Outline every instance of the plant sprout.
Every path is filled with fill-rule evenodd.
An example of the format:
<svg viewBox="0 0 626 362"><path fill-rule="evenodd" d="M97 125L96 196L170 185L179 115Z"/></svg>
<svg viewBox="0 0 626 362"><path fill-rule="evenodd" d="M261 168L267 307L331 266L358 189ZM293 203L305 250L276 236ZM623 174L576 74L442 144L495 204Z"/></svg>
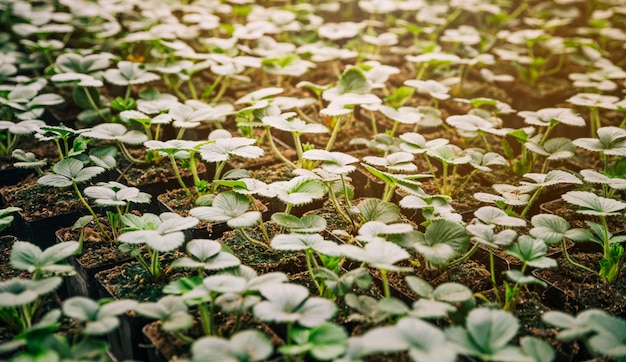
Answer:
<svg viewBox="0 0 626 362"><path fill-rule="evenodd" d="M48 247L43 251L36 245L29 242L18 241L13 244L11 252L10 263L13 268L25 271L33 274L33 280L38 280L55 275L71 275L74 271L73 265L61 264L67 258L75 254L79 249L79 243L75 241L71 241L65 242Z"/></svg>
<svg viewBox="0 0 626 362"><path fill-rule="evenodd" d="M589 240L598 244L602 247L603 253L603 257L600 262L600 270L593 273L599 276L603 283L610 283L614 282L623 268L622 263L624 248L619 244L626 240L626 236L620 235L613 235L609 230L607 221L607 217L612 216L622 216L621 212L626 208L626 203L620 201L599 196L591 192L583 191L569 191L560 197L568 203L580 207L576 212L585 215L597 216L600 220L602 224L598 224L590 221L585 221L587 225L593 234ZM577 262L575 266L581 266ZM590 271L588 267L583 269Z"/></svg>
<svg viewBox="0 0 626 362"><path fill-rule="evenodd" d="M16 123L9 121L0 120L0 156L11 154L18 144L19 139L23 136L31 135L37 131L40 127L45 125L45 122L38 120L24 120Z"/></svg>
<svg viewBox="0 0 626 362"><path fill-rule="evenodd" d="M182 217L177 214L168 212L158 215L147 213L142 215L141 217L133 214L126 214L121 217L121 221L126 226L122 229L122 233L117 239L121 243L120 250L125 251L131 251L139 263L150 276L154 280L159 280L163 274L160 257L160 253L172 251L182 245L185 239L183 231L197 225L199 221L194 216ZM145 244L145 250L148 255L148 259L144 258L143 254L137 245Z"/></svg>
<svg viewBox="0 0 626 362"><path fill-rule="evenodd" d="M160 77L154 73L143 70L140 64L127 61L119 61L116 69L111 68L106 70L103 75L105 80L114 85L127 87L123 101L128 102L130 98L133 85L145 84L160 79Z"/></svg>
<svg viewBox="0 0 626 362"><path fill-rule="evenodd" d="M43 296L52 292L60 286L62 282L62 278L57 276L35 280L15 278L0 282L0 318L10 331L17 333L29 328L33 325L33 320L41 310L43 306L42 301Z"/></svg>
<svg viewBox="0 0 626 362"><path fill-rule="evenodd" d="M82 162L73 158L66 158L56 163L48 173L40 177L37 181L38 184L45 186L62 188L72 186L75 193L85 207L93 217L103 237L108 238L106 231L100 222L94 210L85 199L78 187L78 183L87 182L99 174L104 172L104 168L97 166L92 166L84 167Z"/></svg>
<svg viewBox="0 0 626 362"><path fill-rule="evenodd" d="M261 247L265 249L269 249L269 236L263 226L265 241L260 241L253 238L244 230L258 224L262 226L263 222L261 216L261 212L257 210L249 211L250 207L250 201L246 196L233 191L225 191L216 195L212 202L211 206L201 206L193 208L189 211L189 215L193 216L202 221L217 222L225 222L230 227L238 230L246 240L253 244Z"/></svg>

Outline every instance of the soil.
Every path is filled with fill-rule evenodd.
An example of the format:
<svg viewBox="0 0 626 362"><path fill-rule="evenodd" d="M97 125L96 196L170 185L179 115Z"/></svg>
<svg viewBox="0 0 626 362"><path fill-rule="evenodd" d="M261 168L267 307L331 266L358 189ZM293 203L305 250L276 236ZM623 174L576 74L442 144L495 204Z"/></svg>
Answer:
<svg viewBox="0 0 626 362"><path fill-rule="evenodd" d="M126 263L100 272L96 274L96 278L108 291L114 298L128 298L133 299L139 302L155 302L160 298L164 296L162 289L168 283L173 280L191 276L196 274L188 270L177 268L175 269L169 268L169 264L178 257L182 257L184 253L176 251L172 253L165 253L159 256L163 270L163 275L160 279L155 281L136 261Z"/></svg>
<svg viewBox="0 0 626 362"><path fill-rule="evenodd" d="M120 170L120 175L118 181L122 178L128 186L133 186L138 187L144 185L163 183L170 183L178 185L175 174L170 161L166 158L161 159L159 162L146 164L131 164L125 158L118 161L118 170ZM145 149L131 149L130 152L134 157L141 159L145 157ZM198 162L197 167L198 174L201 178L206 173L207 169L203 162ZM191 171L184 169L178 161L178 166L183 179L191 177Z"/></svg>
<svg viewBox="0 0 626 362"><path fill-rule="evenodd" d="M557 258L558 268L534 271L536 275L547 282L554 289L561 290L564 295L562 296L565 310L570 313L577 313L581 308L586 309L595 308L602 309L611 314L624 318L626 314L626 279L621 274L612 284L602 284L600 278L574 266L567 262L563 257ZM569 253L573 260L594 270L598 270L598 262L602 257L601 253L591 252L574 252Z"/></svg>
<svg viewBox="0 0 626 362"><path fill-rule="evenodd" d="M162 324L160 320L149 324L144 327L144 333L155 347L155 353L159 354L167 360L189 359L190 355L190 345L186 344L171 333L162 330ZM236 320L235 316L226 315L218 312L215 318L215 325L218 326L218 334L222 337L227 338L238 331L254 329L262 332L268 337L275 348L284 345L284 341L267 325L254 319L249 312L245 312L241 317L239 329L234 331ZM204 336L199 316L197 312L192 312L195 316L194 321L194 325L183 334L196 340Z"/></svg>
<svg viewBox="0 0 626 362"><path fill-rule="evenodd" d="M259 275L269 272L280 271L290 274L296 274L306 270L304 252L300 251L279 251L271 249L265 249L259 246L252 244L244 238L238 230L226 231L221 238L217 241L231 249L236 256L240 259L242 264L249 266L256 270ZM264 222L270 239L279 232L279 228L274 222ZM246 231L251 237L259 241L263 240L263 236L259 226Z"/></svg>
<svg viewBox="0 0 626 362"><path fill-rule="evenodd" d="M59 160L59 152L55 145L52 141L41 142L32 137L21 137L15 149L21 149L25 151L34 153L37 159L46 159L49 165ZM1 157L0 158L0 171L12 168L14 163L18 161L10 155L6 155Z"/></svg>
<svg viewBox="0 0 626 362"><path fill-rule="evenodd" d="M120 263L131 259L130 253L121 253L118 248L119 244L115 242L103 240L100 231L93 220L83 228L84 236L82 253L76 257L79 264L85 268L90 269L100 267L109 264ZM56 235L59 240L63 241L80 240L81 229L73 229L69 227L57 230ZM107 232L111 232L106 219L102 218L99 220Z"/></svg>
<svg viewBox="0 0 626 362"><path fill-rule="evenodd" d="M84 208L83 205L74 193L73 188L61 188L42 186L36 183L37 177L32 175L17 184L10 186L6 186L0 189L0 195L3 199L5 205L17 207L23 209L19 213L25 220L30 221L59 215Z"/></svg>
<svg viewBox="0 0 626 362"><path fill-rule="evenodd" d="M0 281L8 280L16 277L23 278L29 278L33 275L24 271L14 269L10 264L10 257L12 248L14 243L18 239L13 236L6 235L4 236L0 236Z"/></svg>

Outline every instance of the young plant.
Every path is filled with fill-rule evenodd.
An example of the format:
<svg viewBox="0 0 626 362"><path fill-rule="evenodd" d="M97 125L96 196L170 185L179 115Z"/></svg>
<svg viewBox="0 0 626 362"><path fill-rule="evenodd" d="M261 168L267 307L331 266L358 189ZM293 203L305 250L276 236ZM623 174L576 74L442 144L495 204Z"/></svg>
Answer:
<svg viewBox="0 0 626 362"><path fill-rule="evenodd" d="M507 254L511 255L518 258L522 262L522 266L520 270L509 270L504 273L512 283L504 282L505 292L504 299L498 301L504 311L514 311L518 301L521 288L526 285L537 284L546 287L547 285L542 281L531 275L526 275L525 273L528 267L539 268L553 268L557 266L556 260L550 258L545 256L547 252L547 244L541 239L536 239L527 235L523 235L518 238L517 243L512 243L506 250ZM495 295L499 298L499 292Z"/></svg>
<svg viewBox="0 0 626 362"><path fill-rule="evenodd" d="M624 349L626 346L626 321L611 315L604 311L596 309L590 309L578 313L575 317L559 311L548 311L542 316L542 320L548 325L556 327L559 331L556 337L559 341L566 342L572 342L578 339L582 339L586 346L593 356L603 356L619 360L623 360L625 354Z"/></svg>
<svg viewBox="0 0 626 362"><path fill-rule="evenodd" d="M209 136L210 143L202 145L198 150L200 156L204 161L217 164L215 173L210 191L212 194L216 192L218 185L217 180L220 180L224 168L227 162L235 156L247 159L255 159L262 156L264 152L262 148L255 146L256 140L244 137L232 137L229 132L221 130L215 130Z"/></svg>
<svg viewBox="0 0 626 362"><path fill-rule="evenodd" d="M166 156L169 160L177 180L179 184L186 194L192 201L196 202L196 195L193 194L186 185L183 179L178 165L176 160L187 160L191 170L197 194L202 195L208 187L198 176L196 155L198 148L207 143L201 141L171 140L165 142L156 140L144 141L144 146L150 151L156 151L162 156Z"/></svg>
<svg viewBox="0 0 626 362"><path fill-rule="evenodd" d="M203 277L205 271L216 271L236 267L240 265L240 260L232 254L224 250L218 242L208 239L193 239L186 244L186 248L188 256L175 260L172 264L172 268L190 268L198 270L199 277Z"/></svg>
<svg viewBox="0 0 626 362"><path fill-rule="evenodd" d="M80 245L77 241L72 241L65 242L48 247L43 251L36 245L29 242L18 241L13 244L11 252L10 263L12 267L18 270L22 270L33 274L32 280L37 280L56 275L69 275L73 274L74 270L73 266L61 263L78 252Z"/></svg>
<svg viewBox="0 0 626 362"><path fill-rule="evenodd" d="M42 167L44 167L48 164L46 159L41 160L37 159L36 155L31 152L26 152L21 149L14 149L11 156L19 161L13 164L13 166L18 168L35 169L37 175L42 176L43 172Z"/></svg>
<svg viewBox="0 0 626 362"><path fill-rule="evenodd" d="M88 131L88 129L79 130L70 128L61 124L58 126L41 126L37 131L35 137L40 141L53 141L57 147L60 159L62 160L69 157L74 157L83 153L87 148L89 141L81 136L81 133ZM70 141L72 142L70 147Z"/></svg>
<svg viewBox="0 0 626 362"><path fill-rule="evenodd" d="M450 317L454 323L463 323L468 313L476 307L476 301L473 292L466 286L462 284L449 282L443 283L436 287L431 286L428 282L416 276L410 275L404 278L407 286L415 293L421 297L413 303L412 309L408 312L410 316L418 318L441 318Z"/></svg>
<svg viewBox="0 0 626 362"><path fill-rule="evenodd" d="M114 181L100 182L94 186L86 187L83 191L87 197L94 199L95 204L105 207L114 207L116 212L105 211L113 234L112 240L116 240L121 227L120 218L129 211L131 203L142 204L147 204L151 202L152 198L150 194L144 192L140 192L138 188L133 187L129 187Z"/></svg>
<svg viewBox="0 0 626 362"><path fill-rule="evenodd" d="M598 244L602 247L603 256L600 262L600 267L598 272L593 274L598 275L603 283L612 283L616 280L623 268L623 261L624 249L620 243L626 241L626 236L622 235L613 235L609 230L607 221L607 217L614 216L622 216L622 212L626 207L626 203L620 201L599 196L591 192L583 191L570 191L560 197L569 204L579 207L577 213L594 216L600 219L601 225L590 221L585 221L593 234L589 240ZM590 271L588 267L584 269Z"/></svg>
<svg viewBox="0 0 626 362"><path fill-rule="evenodd" d="M469 257L476 250L473 248L468 252L470 241L470 237L464 226L458 223L446 220L435 220L427 226L425 232L418 231L414 231L411 246L424 258L427 270L440 269L444 269ZM456 260L454 259L462 257Z"/></svg>
<svg viewBox="0 0 626 362"><path fill-rule="evenodd" d="M521 347L514 346L510 343L519 330L520 322L514 315L505 311L485 308L477 308L470 312L464 327L454 326L445 330L445 337L461 355L471 356L493 361L506 359L523 360L535 360L548 361L553 359L554 351L547 343L532 337L523 337L520 342ZM529 357L536 355L542 356L538 359Z"/></svg>
<svg viewBox="0 0 626 362"><path fill-rule="evenodd" d="M334 302L320 297L310 297L308 289L301 285L282 283L272 283L274 284L264 285L258 290L265 299L254 305L253 312L254 316L260 320L268 322L287 323L287 333L285 346L292 346L292 341L294 341L294 326L296 323L301 326L309 328L313 328L321 325L333 317L337 311L337 307Z"/></svg>
<svg viewBox="0 0 626 362"><path fill-rule="evenodd" d="M94 139L106 141L111 141L115 142L126 159L132 163L144 163L147 161L138 159L132 156L125 145L142 145L148 138L143 132L136 130L128 130L123 124L113 123L103 123L97 125L83 133L82 136Z"/></svg>
<svg viewBox="0 0 626 362"><path fill-rule="evenodd" d="M315 255L323 261L326 260L324 267L330 266L332 268L330 264L334 264L341 255L337 244L331 241L324 239L320 232L318 227L295 228L291 227L291 234L279 234L273 237L269 246L277 250L305 251L305 255L308 271L318 291L320 296L325 296L326 287L318 281L316 277L316 269L321 268ZM317 223L322 227L321 217L315 218L307 217L303 220L287 214L272 214L273 220L278 220L278 224L282 226L298 224L298 221L309 226L309 222Z"/></svg>
<svg viewBox="0 0 626 362"><path fill-rule="evenodd" d="M15 217L10 213L21 211L21 209L17 207L8 207L6 208L0 209L0 232L1 232L8 228L13 221Z"/></svg>
<svg viewBox="0 0 626 362"><path fill-rule="evenodd" d="M329 178L325 183L328 189L328 193L337 211L347 222L352 223L352 219L348 214L351 207L350 200L350 192L346 175L356 170L356 166L350 164L358 162L357 158L341 152L331 152L323 150L309 150L303 153L303 158L307 160L317 161L321 161L320 168L335 177ZM334 194L339 193L343 194L344 210ZM339 187L339 192L335 192L336 181L340 181ZM339 180L335 179L338 175Z"/></svg>
<svg viewBox="0 0 626 362"><path fill-rule="evenodd" d="M56 290L62 284L62 278L57 276L35 280L15 278L0 282L0 320L11 331L17 334L33 326L33 321L43 309L42 297Z"/></svg>
<svg viewBox="0 0 626 362"><path fill-rule="evenodd" d="M191 362L214 361L240 361L259 362L267 360L271 355L273 351L273 347L268 337L260 331L254 330L245 330L232 335L229 339L213 336L209 336L198 339L191 346Z"/></svg>
<svg viewBox="0 0 626 362"><path fill-rule="evenodd" d="M41 127L45 125L44 121L36 120L25 120L15 123L10 121L0 120L0 156L4 156L12 153L17 145L19 140L21 137L33 134Z"/></svg>
<svg viewBox="0 0 626 362"><path fill-rule="evenodd" d="M0 111L3 115L3 118L9 120L15 117L21 120L38 120L43 114L46 106L52 106L64 103L63 97L53 93L37 94L46 86L47 82L44 78L39 78L31 83L23 83L13 86L8 93L2 92L0 99Z"/></svg>
<svg viewBox="0 0 626 362"><path fill-rule="evenodd" d="M371 267L379 270L383 283L383 289L385 297L390 297L390 292L388 278L388 272L395 272L412 271L411 267L404 267L393 265L396 263L403 260L409 259L410 255L406 250L393 242L381 240L375 240L367 243L363 248L355 245L344 244L339 246L340 250L347 258L366 263ZM366 222L361 228L368 227Z"/></svg>
<svg viewBox="0 0 626 362"><path fill-rule="evenodd" d="M300 119L295 117L296 114L292 112L288 112L277 116L266 116L261 119L266 128L268 137L272 137L270 129L271 128L291 133L293 138L298 160L296 164L289 161L288 164L295 168L299 167L303 167L304 162L303 157L304 148L300 138L302 134L309 133L313 133L317 134L322 133L327 133L328 129L324 126L320 124L308 123Z"/></svg>
<svg viewBox="0 0 626 362"><path fill-rule="evenodd" d="M270 241L267 232L264 228L261 212L257 210L249 211L250 207L250 201L246 196L233 191L226 191L216 195L212 202L211 206L201 206L193 208L189 211L189 215L197 218L202 221L207 221L215 223L224 222L230 227L238 230L245 239L251 243L266 249L270 249L269 243ZM261 241L255 239L248 234L244 229L251 228L257 224L261 226L264 234L265 240Z"/></svg>
<svg viewBox="0 0 626 362"><path fill-rule="evenodd" d="M116 101L121 105L126 105L130 100L133 85L145 84L154 81L161 79L157 74L144 70L140 64L127 61L119 61L116 68L111 68L106 70L103 75L104 79L113 85L126 87L126 90L124 98L117 97ZM131 108L122 109L122 110L133 109Z"/></svg>
<svg viewBox="0 0 626 362"><path fill-rule="evenodd" d="M314 179L308 176L297 176L288 181L279 181L271 183L268 187L269 191L277 197L281 201L286 204L285 213L289 214L291 210L294 206L300 206L312 203L315 200L321 199L326 195L326 190L322 182L317 179Z"/></svg>
<svg viewBox="0 0 626 362"><path fill-rule="evenodd" d="M318 326L310 328L297 328L292 331L294 345L282 346L278 349L281 354L288 356L297 356L301 359L307 356L320 360L328 360L342 356L347 347L348 334L344 328L336 324L327 322Z"/></svg>
<svg viewBox="0 0 626 362"><path fill-rule="evenodd" d="M197 225L199 220L194 217L182 217L177 214L165 212L159 215L148 213L142 215L141 217L133 214L126 214L121 217L121 221L125 225L117 240L121 243L120 248L123 252L130 251L144 269L150 275L153 280L159 280L163 274L163 270L160 258L160 254L172 251L181 246L185 240L184 230L191 228ZM143 254L140 244L145 244L145 251L147 254L147 259Z"/></svg>
<svg viewBox="0 0 626 362"><path fill-rule="evenodd" d="M105 170L102 166L92 166L84 167L82 162L73 158L65 158L55 164L50 172L40 177L37 181L38 184L45 186L62 188L72 186L76 195L77 195L82 203L92 216L103 236L108 238L107 234L93 209L85 199L82 194L78 186L79 183L87 182Z"/></svg>

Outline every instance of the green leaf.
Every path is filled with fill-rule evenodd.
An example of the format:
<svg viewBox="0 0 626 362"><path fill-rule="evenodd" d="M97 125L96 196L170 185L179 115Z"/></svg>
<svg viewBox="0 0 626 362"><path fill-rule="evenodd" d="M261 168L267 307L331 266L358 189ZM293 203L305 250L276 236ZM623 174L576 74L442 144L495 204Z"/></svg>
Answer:
<svg viewBox="0 0 626 362"><path fill-rule="evenodd" d="M270 246L275 249L280 250L295 250L293 251L311 249L321 254L336 257L341 255L340 251L337 244L331 241L326 240L319 234L305 234L294 233L290 234L280 234L275 236L271 241Z"/></svg>
<svg viewBox="0 0 626 362"><path fill-rule="evenodd" d="M440 266L444 265L453 259L459 256L468 249L470 241L469 235L464 227L457 223L446 220L434 220L427 228L425 233L417 232L417 242L413 244L414 249L423 256L426 260L434 265Z"/></svg>
<svg viewBox="0 0 626 362"><path fill-rule="evenodd" d="M556 354L553 348L546 342L534 337L529 336L525 336L520 339L520 345L524 354L532 358L534 362L550 362L554 360Z"/></svg>
<svg viewBox="0 0 626 362"><path fill-rule="evenodd" d="M527 285L532 284L540 285L545 288L547 284L539 279L531 275L525 275L519 270L508 270L504 272L508 279L517 284L523 285Z"/></svg>
<svg viewBox="0 0 626 362"><path fill-rule="evenodd" d="M360 68L356 67L352 67L345 70L341 76L340 76L336 87L339 94L352 93L364 94L370 92L371 88L363 72Z"/></svg>
<svg viewBox="0 0 626 362"><path fill-rule="evenodd" d="M280 226L290 229L292 232L305 233L317 233L326 229L326 221L323 217L314 214L306 215L300 217L280 212L272 214L271 219Z"/></svg>
<svg viewBox="0 0 626 362"><path fill-rule="evenodd" d="M536 239L527 235L521 235L519 238L517 243L513 243L506 251L509 255L513 255L529 266L539 268L549 268L558 266L556 260L546 257L547 249L546 243L541 239Z"/></svg>
<svg viewBox="0 0 626 362"><path fill-rule="evenodd" d="M371 221L376 221L388 224L400 221L400 208L395 204L390 202L386 202L376 198L367 198L360 202L357 207L361 216L363 216L366 222Z"/></svg>
<svg viewBox="0 0 626 362"><path fill-rule="evenodd" d="M273 347L268 337L261 332L256 330L246 330L238 332L231 336L230 340L226 340L218 337L204 337L197 340L193 343L191 348L192 362L198 362L204 361L225 362L241 361L258 362L266 360L273 353Z"/></svg>
<svg viewBox="0 0 626 362"><path fill-rule="evenodd" d="M617 216L621 214L618 212L626 208L626 203L616 200L599 196L591 192L583 191L570 191L561 196L563 200L569 203L581 207L577 212L582 214L600 216Z"/></svg>

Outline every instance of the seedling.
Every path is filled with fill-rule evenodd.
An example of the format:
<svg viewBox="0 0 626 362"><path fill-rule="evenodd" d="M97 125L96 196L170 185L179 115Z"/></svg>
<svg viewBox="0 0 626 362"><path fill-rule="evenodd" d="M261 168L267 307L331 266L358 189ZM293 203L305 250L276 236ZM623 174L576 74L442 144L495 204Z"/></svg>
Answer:
<svg viewBox="0 0 626 362"><path fill-rule="evenodd" d="M191 228L198 224L198 219L190 216L186 217L182 217L174 213L164 213L157 215L149 213L145 213L141 217L133 214L125 214L120 218L125 227L122 229L122 233L118 238L120 250L124 252L131 252L140 264L153 280L158 280L162 277L163 273L160 257L160 253L170 252L181 246L185 239L184 230ZM144 257L142 249L138 246L145 243L145 251L147 254L147 258Z"/></svg>
<svg viewBox="0 0 626 362"><path fill-rule="evenodd" d="M70 241L57 244L47 248L43 251L37 246L29 242L18 241L13 244L11 254L10 263L12 267L18 270L22 270L33 274L33 280L37 280L56 275L69 275L73 274L74 270L73 266L61 263L69 257L77 253L80 245L75 241Z"/></svg>
<svg viewBox="0 0 626 362"><path fill-rule="evenodd" d="M19 139L24 136L32 135L41 127L45 125L44 121L36 120L26 120L15 123L14 122L1 120L0 123L0 156L11 154L15 149L18 144Z"/></svg>
<svg viewBox="0 0 626 362"><path fill-rule="evenodd" d="M42 297L56 290L62 284L62 278L57 276L36 280L15 278L0 282L0 320L13 332L18 333L27 329L33 326L33 321L41 311L42 305Z"/></svg>
<svg viewBox="0 0 626 362"><path fill-rule="evenodd" d="M622 216L622 212L626 207L626 203L620 201L599 196L591 192L583 191L570 191L560 197L566 202L579 207L576 213L595 216L600 219L601 225L590 221L585 221L587 225L593 234L589 240L598 244L602 247L603 253L603 257L600 262L600 268L598 272L593 274L598 275L604 283L611 283L615 281L623 268L622 262L624 250L620 243L626 240L626 236L622 235L613 235L609 230L607 221L607 217L612 216ZM588 267L583 269L590 271Z"/></svg>

